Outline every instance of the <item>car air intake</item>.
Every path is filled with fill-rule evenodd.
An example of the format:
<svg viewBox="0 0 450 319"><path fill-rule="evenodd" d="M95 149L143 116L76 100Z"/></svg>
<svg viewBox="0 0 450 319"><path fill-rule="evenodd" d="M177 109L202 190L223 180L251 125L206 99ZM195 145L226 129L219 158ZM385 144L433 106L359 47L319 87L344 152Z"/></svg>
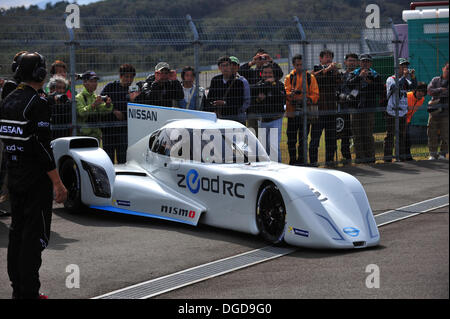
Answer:
<svg viewBox="0 0 450 319"><path fill-rule="evenodd" d="M99 146L97 139L93 138L75 138L77 139L72 139L69 144L69 148L71 149L84 148L98 148Z"/></svg>
<svg viewBox="0 0 450 319"><path fill-rule="evenodd" d="M365 241L356 241L354 242L353 243L354 247L363 247L367 244L366 243Z"/></svg>

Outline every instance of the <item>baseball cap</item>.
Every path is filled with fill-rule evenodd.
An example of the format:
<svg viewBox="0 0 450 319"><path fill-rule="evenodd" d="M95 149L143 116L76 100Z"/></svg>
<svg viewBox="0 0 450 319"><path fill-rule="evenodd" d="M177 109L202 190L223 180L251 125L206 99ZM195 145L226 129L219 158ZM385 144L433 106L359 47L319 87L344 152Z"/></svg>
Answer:
<svg viewBox="0 0 450 319"><path fill-rule="evenodd" d="M407 60L409 59L403 58L399 58L398 61L399 65L406 64L410 65L409 64L411 63Z"/></svg>
<svg viewBox="0 0 450 319"><path fill-rule="evenodd" d="M93 71L87 71L82 74L81 79L86 81L91 79L95 79L99 80L99 78L97 74Z"/></svg>
<svg viewBox="0 0 450 319"><path fill-rule="evenodd" d="M170 67L168 63L164 62L161 62L157 64L155 68L155 71L161 71L161 70L166 68L166 69L170 70Z"/></svg>
<svg viewBox="0 0 450 319"><path fill-rule="evenodd" d="M234 56L230 56L230 58L231 62L236 64L239 65L240 63L239 59L238 58Z"/></svg>
<svg viewBox="0 0 450 319"><path fill-rule="evenodd" d="M369 54L361 54L359 58L360 61L367 60L372 61L372 56Z"/></svg>

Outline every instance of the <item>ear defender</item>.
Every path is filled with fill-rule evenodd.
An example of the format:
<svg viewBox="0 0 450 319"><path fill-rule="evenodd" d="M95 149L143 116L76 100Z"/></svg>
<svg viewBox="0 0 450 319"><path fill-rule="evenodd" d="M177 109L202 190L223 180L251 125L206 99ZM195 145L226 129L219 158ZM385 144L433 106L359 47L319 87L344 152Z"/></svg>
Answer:
<svg viewBox="0 0 450 319"><path fill-rule="evenodd" d="M42 55L36 52L33 53L39 57L39 61L38 62L35 66L32 72L32 78L37 82L42 82L45 78L47 74L45 59Z"/></svg>

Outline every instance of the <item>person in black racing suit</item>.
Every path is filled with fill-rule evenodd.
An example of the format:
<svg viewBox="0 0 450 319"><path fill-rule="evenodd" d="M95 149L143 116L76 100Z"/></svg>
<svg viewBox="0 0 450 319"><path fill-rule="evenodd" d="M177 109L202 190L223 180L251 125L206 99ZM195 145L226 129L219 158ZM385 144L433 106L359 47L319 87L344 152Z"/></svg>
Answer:
<svg viewBox="0 0 450 319"><path fill-rule="evenodd" d="M57 202L64 202L67 196L67 191L60 179L50 145L51 136L50 125L50 108L46 99L38 94L38 90L42 89L46 75L45 59L37 52L20 55L16 74L22 81L17 88L4 99L0 107L0 137L4 143L8 162L7 167L9 176L8 181L8 186L10 197L12 222L10 228L7 258L8 273L13 290L13 298L28 299L42 298L39 292L40 285L39 276L39 269L42 263L41 254L48 244L50 233L53 193Z"/></svg>

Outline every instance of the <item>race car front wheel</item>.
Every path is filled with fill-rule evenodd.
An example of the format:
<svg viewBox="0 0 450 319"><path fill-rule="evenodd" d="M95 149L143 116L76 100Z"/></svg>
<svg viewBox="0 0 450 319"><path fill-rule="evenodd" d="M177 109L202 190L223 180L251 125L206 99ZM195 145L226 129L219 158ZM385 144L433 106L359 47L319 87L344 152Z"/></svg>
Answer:
<svg viewBox="0 0 450 319"><path fill-rule="evenodd" d="M81 200L81 182L79 169L76 163L73 159L69 158L62 163L60 170L60 177L63 183L66 188L68 193L66 202L64 203L64 207L73 211L75 211L83 208Z"/></svg>
<svg viewBox="0 0 450 319"><path fill-rule="evenodd" d="M272 243L277 244L282 242L284 237L285 224L286 210L282 196L277 186L272 183L265 183L261 188L258 195L256 209L256 218L257 226L263 239Z"/></svg>

